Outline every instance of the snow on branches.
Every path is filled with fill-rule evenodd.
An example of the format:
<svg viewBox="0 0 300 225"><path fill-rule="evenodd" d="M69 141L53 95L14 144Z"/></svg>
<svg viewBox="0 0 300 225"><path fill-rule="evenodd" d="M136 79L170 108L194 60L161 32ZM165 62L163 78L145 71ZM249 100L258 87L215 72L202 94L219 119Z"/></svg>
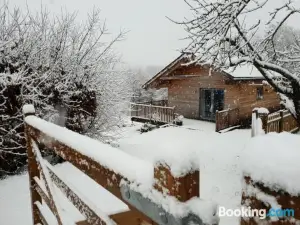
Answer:
<svg viewBox="0 0 300 225"><path fill-rule="evenodd" d="M47 120L68 128L77 132L100 136L102 131L107 131L118 123L120 119L123 103L130 98L131 94L129 84L128 72L117 68L119 61L119 56L115 53L113 48L116 42L121 41L125 34L122 30L115 37L108 33L105 22L101 21L100 10L94 9L85 23L79 24L76 19L76 15L64 12L59 16L53 17L45 8L36 13L28 11L23 12L18 8L11 10L5 3L0 9L0 147L0 161L5 165L1 169L11 172L15 171L25 163L26 159L15 159L14 157L21 153L25 155L24 150L23 118L21 110L23 104L34 104L38 115Z"/></svg>
<svg viewBox="0 0 300 225"><path fill-rule="evenodd" d="M192 55L191 59L191 63L210 64L216 69L227 69L230 67L235 67L241 64L251 64L256 67L265 78L276 91L286 96L294 102L297 117L300 117L300 41L299 43L300 32L288 27L287 20L293 16L300 13L300 8L296 7L295 1L291 0L287 0L277 4L270 0L214 0L210 1L202 0L185 0L192 12L192 17L176 23L184 26L190 43L183 51ZM268 18L260 18L259 15L267 16ZM269 14L264 13L267 9Z"/></svg>

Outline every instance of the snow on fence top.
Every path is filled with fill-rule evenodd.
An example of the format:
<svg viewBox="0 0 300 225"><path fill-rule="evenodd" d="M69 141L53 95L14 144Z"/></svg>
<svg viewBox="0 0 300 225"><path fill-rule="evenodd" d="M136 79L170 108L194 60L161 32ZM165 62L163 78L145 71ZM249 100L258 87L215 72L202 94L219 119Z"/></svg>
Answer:
<svg viewBox="0 0 300 225"><path fill-rule="evenodd" d="M35 113L35 109L33 105L29 104L27 104L23 106L23 114L26 114L24 115L32 113L33 115Z"/></svg>
<svg viewBox="0 0 300 225"><path fill-rule="evenodd" d="M69 130L68 129L43 120L35 116L27 116L24 121L29 125L41 131L47 135L85 155L118 174L119 174L126 178L131 182L141 183L145 185L151 185L153 180L153 176L154 170L152 165L148 162L135 157L128 154L110 146L110 145L105 144L98 141Z"/></svg>
<svg viewBox="0 0 300 225"><path fill-rule="evenodd" d="M254 108L253 111L256 110L259 112L257 113L264 114L269 114L269 110L267 108L261 107L259 108Z"/></svg>
<svg viewBox="0 0 300 225"><path fill-rule="evenodd" d="M156 162L157 163L165 164L170 167L170 171L174 177L180 177L185 175L191 172L199 169L199 140L202 138L210 138L203 132L199 132L192 130L184 129L176 127L165 127L167 128L153 130L145 135L141 135L138 139L136 138L132 138L126 139L126 142L121 142L121 149L129 153L133 153L141 158L151 162L155 166ZM207 148L204 143L200 148ZM140 146L141 149L137 149L136 146Z"/></svg>
<svg viewBox="0 0 300 225"><path fill-rule="evenodd" d="M271 133L253 138L250 141L247 145L242 155L242 167L246 175L248 175L255 181L261 182L265 185L276 190L281 189L293 195L298 195L300 192L300 181L299 177L300 171L300 153L299 149L300 143L300 136L284 132L282 133Z"/></svg>

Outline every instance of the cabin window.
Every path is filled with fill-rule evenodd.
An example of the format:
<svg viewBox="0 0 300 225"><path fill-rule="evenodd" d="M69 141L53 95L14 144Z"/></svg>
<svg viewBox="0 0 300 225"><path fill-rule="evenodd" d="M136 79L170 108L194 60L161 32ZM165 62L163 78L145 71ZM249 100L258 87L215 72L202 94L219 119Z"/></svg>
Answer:
<svg viewBox="0 0 300 225"><path fill-rule="evenodd" d="M257 87L257 100L262 100L263 98L263 87Z"/></svg>

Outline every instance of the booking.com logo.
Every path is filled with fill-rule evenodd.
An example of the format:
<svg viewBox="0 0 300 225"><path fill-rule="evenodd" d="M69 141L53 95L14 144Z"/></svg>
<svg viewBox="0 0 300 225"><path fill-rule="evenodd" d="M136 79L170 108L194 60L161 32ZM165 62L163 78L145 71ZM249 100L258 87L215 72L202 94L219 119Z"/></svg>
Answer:
<svg viewBox="0 0 300 225"><path fill-rule="evenodd" d="M295 211L294 213L294 209L286 209L276 208L272 208L267 211L266 209L251 209L251 207L243 207L240 209L227 209L224 207L219 207L219 212L218 210L219 217L237 217L250 218L257 217L261 219L265 219L271 217L276 217L280 218L287 217L294 217Z"/></svg>

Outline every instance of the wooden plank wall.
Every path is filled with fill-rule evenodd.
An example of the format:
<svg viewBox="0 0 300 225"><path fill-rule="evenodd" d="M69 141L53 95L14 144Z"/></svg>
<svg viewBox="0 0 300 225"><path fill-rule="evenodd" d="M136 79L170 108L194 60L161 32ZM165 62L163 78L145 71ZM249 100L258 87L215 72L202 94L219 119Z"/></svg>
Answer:
<svg viewBox="0 0 300 225"><path fill-rule="evenodd" d="M204 68L191 68L184 71L176 71L175 75L176 74L184 73L194 75L201 75L198 77L194 77L186 79L178 80L173 80L169 82L168 89L168 95L169 105L176 106L176 112L183 115L188 118L199 119L199 113L200 105L199 107L200 88L209 88L226 89L225 98L225 106L234 105L234 97L229 90L236 89L237 87L233 85L226 85L225 82L227 78L217 73L213 73L209 77L209 70Z"/></svg>
<svg viewBox="0 0 300 225"><path fill-rule="evenodd" d="M280 100L278 95L267 85L263 85L264 92L264 96L262 100L257 100L256 92L258 85L256 85L262 81L231 82L229 78L217 72L212 72L210 77L208 68L192 67L184 67L185 69L180 68L173 72L172 75L186 74L193 75L199 75L198 77L194 77L178 80L171 80L162 82L160 87L168 87L168 100L170 106L176 106L176 113L181 114L187 118L195 119L199 119L199 111L200 105L199 101L200 93L200 88L210 88L223 89L225 90L224 109L233 108L239 108L240 112L240 118L242 119L251 118L252 109L256 107L264 107L269 108L272 112L280 108Z"/></svg>
<svg viewBox="0 0 300 225"><path fill-rule="evenodd" d="M263 98L262 100L258 100L256 99L257 89L258 85L253 85L249 82L247 83L240 84L239 107L240 111L241 119L246 118L250 118L252 113L252 110L257 107L262 107L267 108L272 112L280 109L280 100L279 95L275 92L273 90L269 85L264 85L259 87L263 87Z"/></svg>

